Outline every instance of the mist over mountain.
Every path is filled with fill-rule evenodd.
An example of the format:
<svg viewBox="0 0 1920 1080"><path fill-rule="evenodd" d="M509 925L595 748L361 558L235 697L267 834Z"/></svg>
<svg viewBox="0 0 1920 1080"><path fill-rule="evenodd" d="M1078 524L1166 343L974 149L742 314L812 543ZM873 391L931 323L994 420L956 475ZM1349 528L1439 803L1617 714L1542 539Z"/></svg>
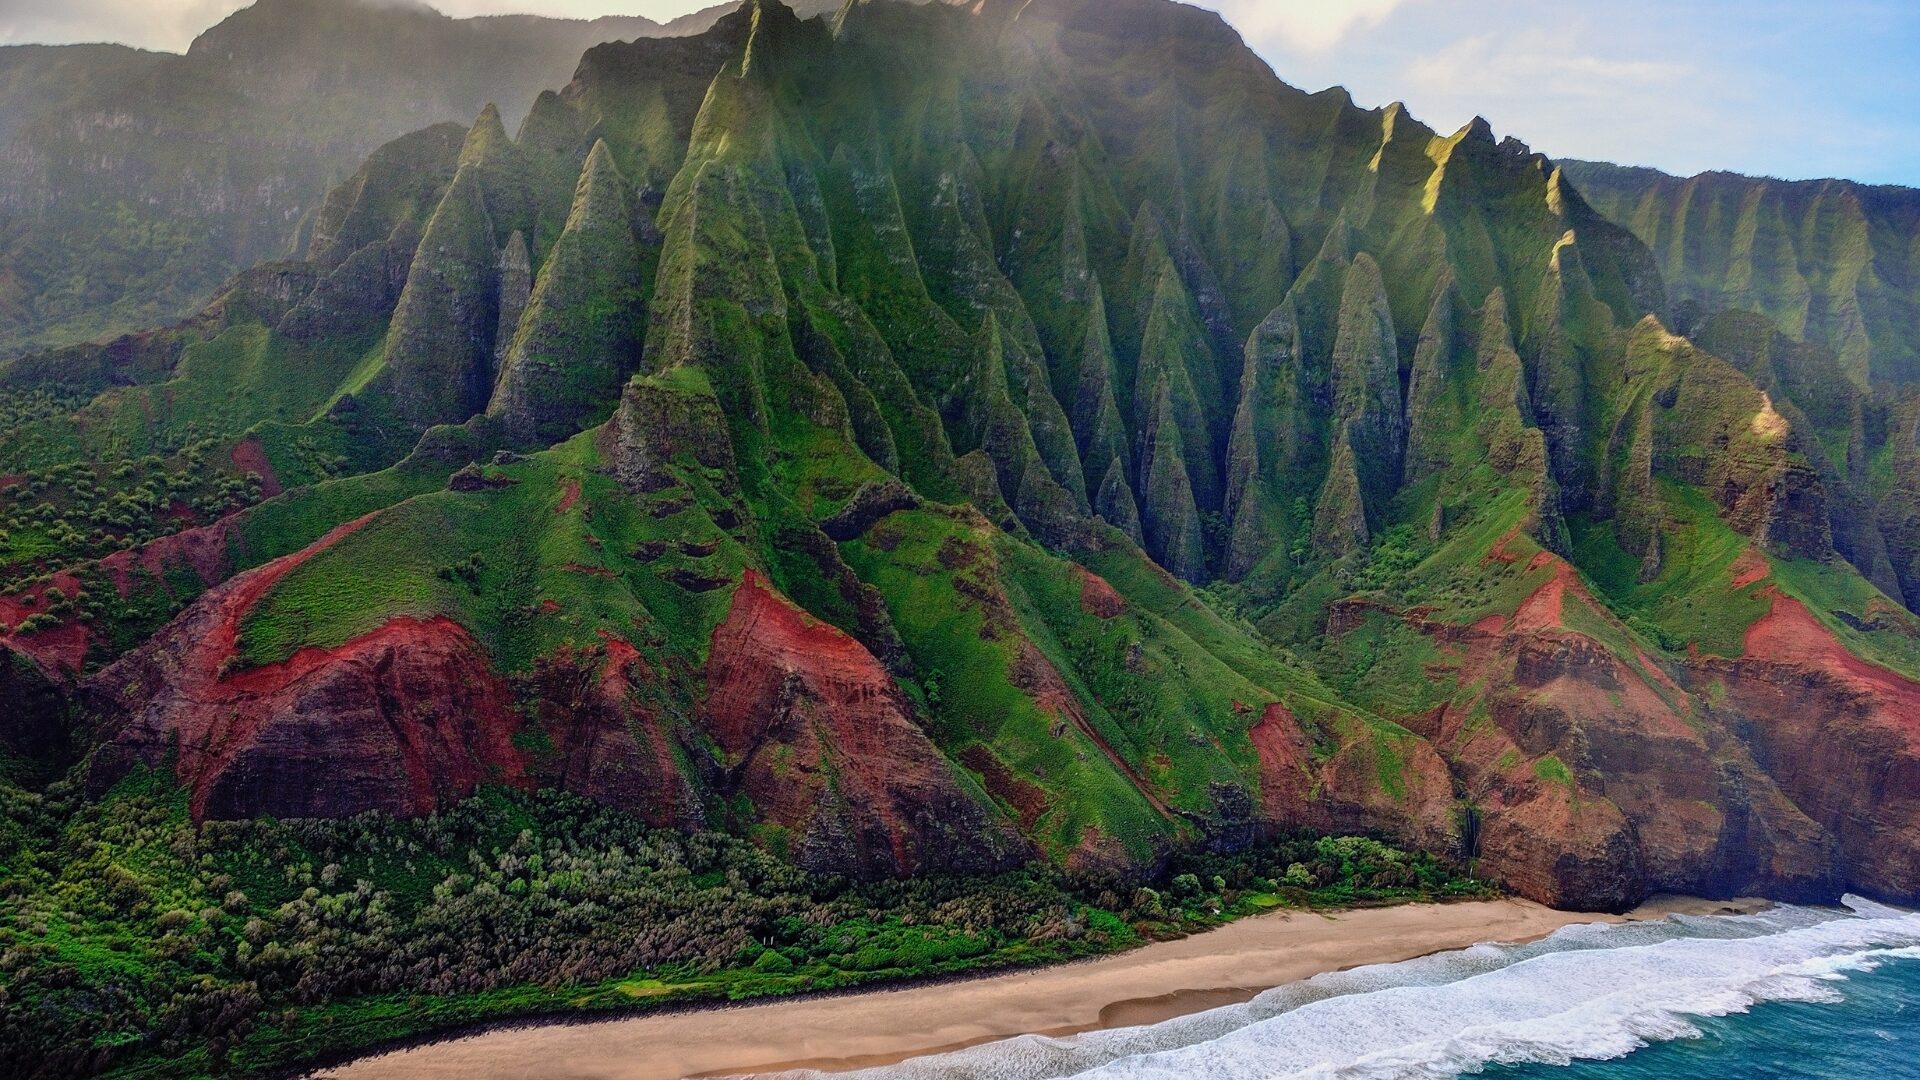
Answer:
<svg viewBox="0 0 1920 1080"><path fill-rule="evenodd" d="M541 90L566 84L584 49L603 41L670 32L644 18L607 18L586 22L515 16L455 20L420 4L373 4L363 0L262 0L203 33L183 57L100 46L0 47L0 356L120 332L185 314L234 272L261 261L300 253L306 225L327 189L349 175L382 142L433 123L470 120L487 103L497 103L516 124ZM677 32L700 28L695 18Z"/></svg>

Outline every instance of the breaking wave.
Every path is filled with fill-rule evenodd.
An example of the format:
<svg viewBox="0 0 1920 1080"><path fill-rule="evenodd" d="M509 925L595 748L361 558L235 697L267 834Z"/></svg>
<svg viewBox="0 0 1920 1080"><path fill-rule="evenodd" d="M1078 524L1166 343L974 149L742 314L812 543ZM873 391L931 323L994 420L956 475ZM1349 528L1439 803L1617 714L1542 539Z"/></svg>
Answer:
<svg viewBox="0 0 1920 1080"><path fill-rule="evenodd" d="M898 1080L1033 1080L1074 1077L1108 1080L1273 1080L1290 1077L1350 1080L1434 1080L1479 1072L1490 1065L1563 1064L1621 1057L1651 1043L1699 1036L1694 1020L1742 1013L1763 1002L1837 1003L1846 976L1897 958L1920 959L1920 916L1849 896L1845 910L1785 906L1748 916L1674 917L1655 922L1572 926L1525 945L1485 945L1401 963L1327 974L1265 992L1249 1002L1156 1024L1059 1038L1027 1036L838 1076Z"/></svg>

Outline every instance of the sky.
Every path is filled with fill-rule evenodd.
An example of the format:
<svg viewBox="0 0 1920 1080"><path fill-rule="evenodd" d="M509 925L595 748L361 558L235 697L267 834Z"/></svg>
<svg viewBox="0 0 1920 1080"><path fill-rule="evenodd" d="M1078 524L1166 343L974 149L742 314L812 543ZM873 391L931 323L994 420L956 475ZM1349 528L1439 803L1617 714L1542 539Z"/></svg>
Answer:
<svg viewBox="0 0 1920 1080"><path fill-rule="evenodd" d="M1447 133L1478 115L1550 156L1590 158L1653 166L1684 175L1715 168L1791 178L1841 176L1870 182L1920 184L1920 0L1199 0L1221 11L1286 82L1311 90L1344 84L1363 107L1404 100L1414 116ZM0 42L114 41L176 51L245 0L0 0ZM521 11L582 17L618 13L667 18L705 6L711 0L439 0L435 5L452 16Z"/></svg>

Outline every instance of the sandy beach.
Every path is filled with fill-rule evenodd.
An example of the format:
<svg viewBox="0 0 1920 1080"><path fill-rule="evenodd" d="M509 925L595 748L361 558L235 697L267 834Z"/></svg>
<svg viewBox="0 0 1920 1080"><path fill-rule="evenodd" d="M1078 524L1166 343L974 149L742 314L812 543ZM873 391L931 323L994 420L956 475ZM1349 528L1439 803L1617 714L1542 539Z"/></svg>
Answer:
<svg viewBox="0 0 1920 1080"><path fill-rule="evenodd" d="M875 1065L1026 1033L1062 1034L1152 1022L1249 999L1260 991L1327 971L1403 960L1486 941L1526 941L1572 923L1621 921L1619 916L1560 912L1518 899L1441 905L1413 905L1325 914L1279 912L1240 920L1217 930L1104 958L1043 969L900 989L576 1024L506 1028L367 1058L316 1074L338 1080L423 1080L457 1075L465 1080L672 1080L692 1076L744 1074L805 1066L830 1070ZM1676 899L1650 905L1624 918L1654 918L1677 911L1720 912L1730 904Z"/></svg>

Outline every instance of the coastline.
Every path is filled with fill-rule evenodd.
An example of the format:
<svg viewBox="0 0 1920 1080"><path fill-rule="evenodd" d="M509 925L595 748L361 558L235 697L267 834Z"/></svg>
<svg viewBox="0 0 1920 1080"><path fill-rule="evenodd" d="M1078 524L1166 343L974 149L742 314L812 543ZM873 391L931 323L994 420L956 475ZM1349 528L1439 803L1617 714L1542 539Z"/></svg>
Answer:
<svg viewBox="0 0 1920 1080"><path fill-rule="evenodd" d="M1624 916L1557 911L1519 899L1356 909L1336 912L1282 911L1245 918L1204 933L1064 965L843 994L554 1025L507 1026L373 1055L311 1073L332 1080L413 1080L457 1074L468 1080L678 1080L683 1077L744 1075L804 1067L831 1071L880 1065L1024 1034L1066 1035L1092 1030L1152 1023L1249 999L1267 989L1327 971L1400 961L1489 941L1526 941L1568 925L1753 909L1752 903L1663 898Z"/></svg>

